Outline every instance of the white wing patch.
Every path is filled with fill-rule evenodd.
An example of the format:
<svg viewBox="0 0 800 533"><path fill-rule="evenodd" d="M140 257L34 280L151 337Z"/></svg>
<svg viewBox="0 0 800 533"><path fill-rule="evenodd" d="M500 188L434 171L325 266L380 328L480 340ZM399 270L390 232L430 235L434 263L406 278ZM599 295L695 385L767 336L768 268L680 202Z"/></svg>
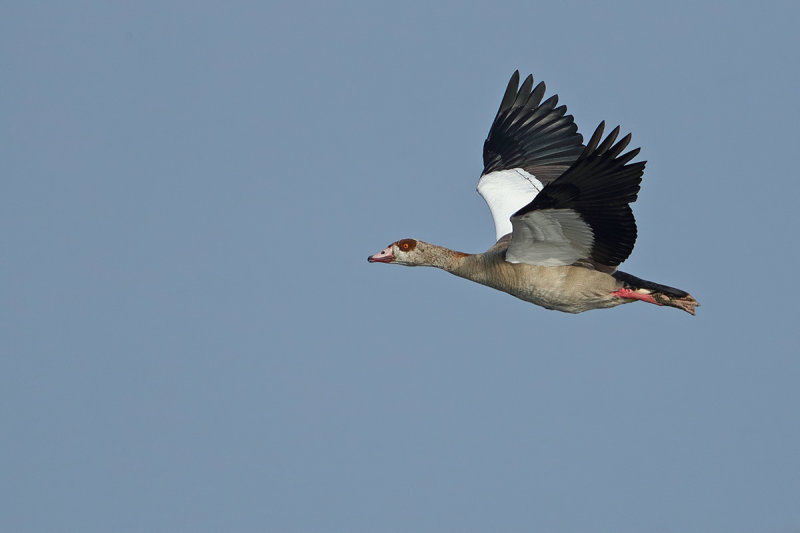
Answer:
<svg viewBox="0 0 800 533"><path fill-rule="evenodd" d="M531 174L520 168L491 172L481 176L477 188L478 193L485 199L491 211L496 230L496 240L511 232L513 228L510 218L514 213L531 202L536 195L542 190L543 184Z"/></svg>
<svg viewBox="0 0 800 533"><path fill-rule="evenodd" d="M574 264L577 260L589 258L594 241L594 235L591 228L578 213L570 209L543 209L529 212L513 219L513 235L506 254L506 261L513 263L523 263L542 266L560 266Z"/></svg>

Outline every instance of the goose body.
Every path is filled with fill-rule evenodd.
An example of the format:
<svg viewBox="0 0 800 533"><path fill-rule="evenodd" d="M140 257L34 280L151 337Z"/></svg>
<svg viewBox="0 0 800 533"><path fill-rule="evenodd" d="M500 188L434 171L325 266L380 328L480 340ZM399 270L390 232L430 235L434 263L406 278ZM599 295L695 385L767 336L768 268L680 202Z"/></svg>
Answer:
<svg viewBox="0 0 800 533"><path fill-rule="evenodd" d="M367 259L371 262L395 263L410 266L433 266L546 308L572 313L615 306L639 300L678 308L693 314L699 304L687 292L641 279L617 270L617 266L631 254L637 235L636 224L629 204L636 200L645 162L630 163L640 149L622 153L630 141L630 134L617 141L619 126L603 139L604 122L600 124L585 147L571 115L567 115L565 106L556 107L557 95L542 101L546 86L541 82L534 88L532 75L519 86L519 73L515 72L510 81L484 146L484 170L478 182L478 191L487 202L495 223L497 242L484 253L466 254L414 239L401 239Z"/></svg>

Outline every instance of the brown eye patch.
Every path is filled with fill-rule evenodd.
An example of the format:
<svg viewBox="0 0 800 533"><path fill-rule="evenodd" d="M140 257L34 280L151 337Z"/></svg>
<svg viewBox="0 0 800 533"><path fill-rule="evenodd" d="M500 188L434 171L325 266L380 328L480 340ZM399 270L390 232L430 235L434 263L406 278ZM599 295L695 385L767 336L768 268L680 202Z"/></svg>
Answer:
<svg viewBox="0 0 800 533"><path fill-rule="evenodd" d="M413 239L404 239L397 242L397 245L401 251L408 252L414 250L417 244L417 241Z"/></svg>

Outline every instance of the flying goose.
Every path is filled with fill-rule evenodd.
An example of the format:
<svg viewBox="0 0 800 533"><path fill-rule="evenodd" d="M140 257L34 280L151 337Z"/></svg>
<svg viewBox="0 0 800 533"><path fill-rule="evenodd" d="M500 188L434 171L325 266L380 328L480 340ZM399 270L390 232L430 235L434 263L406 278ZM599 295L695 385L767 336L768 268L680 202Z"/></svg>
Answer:
<svg viewBox="0 0 800 533"><path fill-rule="evenodd" d="M511 78L484 145L484 168L476 189L488 204L496 229L496 243L484 253L468 254L409 238L396 241L380 252L368 257L368 262L391 263L409 266L433 266L546 308L571 313L616 306L638 300L658 305L675 307L694 315L698 302L686 291L644 280L616 269L632 252L637 236L636 222L629 204L637 199L645 161L630 163L639 152L639 148L623 153L631 138L630 133L617 141L620 129L616 127L603 139L605 123L601 122L585 146L572 117L554 95L543 101L546 86L542 81L535 86L531 74L519 85L520 76L517 70Z"/></svg>

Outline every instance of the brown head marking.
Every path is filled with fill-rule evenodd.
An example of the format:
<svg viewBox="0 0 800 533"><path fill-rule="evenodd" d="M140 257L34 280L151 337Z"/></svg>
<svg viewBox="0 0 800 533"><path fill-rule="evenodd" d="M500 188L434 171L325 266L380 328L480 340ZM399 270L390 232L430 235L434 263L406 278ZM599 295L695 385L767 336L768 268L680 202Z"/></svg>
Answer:
<svg viewBox="0 0 800 533"><path fill-rule="evenodd" d="M413 239L402 239L396 243L399 249L404 252L409 252L414 250L417 244L417 241Z"/></svg>

